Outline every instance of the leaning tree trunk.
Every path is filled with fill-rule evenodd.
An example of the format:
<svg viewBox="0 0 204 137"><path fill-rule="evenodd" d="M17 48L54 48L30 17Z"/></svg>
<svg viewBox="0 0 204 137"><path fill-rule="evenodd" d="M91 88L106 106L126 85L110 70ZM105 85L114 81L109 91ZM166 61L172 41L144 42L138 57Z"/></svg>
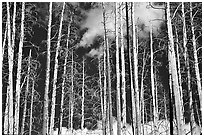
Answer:
<svg viewBox="0 0 204 137"><path fill-rule="evenodd" d="M22 122L21 131L22 136L24 133L25 123L27 108L27 99L29 91L29 89L30 83L29 85L30 79L30 74L31 64L30 66L31 62L31 50L30 48L29 58L28 59L28 63L27 76L26 75L27 79L26 88L25 95L23 112Z"/></svg>
<svg viewBox="0 0 204 137"><path fill-rule="evenodd" d="M59 135L62 134L62 130L63 116L64 111L63 107L64 103L65 89L66 76L67 70L68 54L69 43L70 31L72 21L72 17L71 16L71 20L68 26L67 33L67 37L68 35L66 43L65 56L65 60L63 66L63 73L62 88L61 101L60 110L61 114L60 112L60 118L59 122L60 124L58 133Z"/></svg>
<svg viewBox="0 0 204 137"><path fill-rule="evenodd" d="M178 81L178 77L176 61L174 46L174 42L173 35L171 19L170 12L170 4L168 1L167 6L167 25L168 29L169 45L169 64L170 62L169 66L171 66L172 80L173 89L175 100L176 115L176 119L178 124L177 123L178 129L178 134L181 135L182 133L182 128L181 128L184 123L183 124L184 117L183 119L182 107L180 95L180 93Z"/></svg>
<svg viewBox="0 0 204 137"><path fill-rule="evenodd" d="M56 95L57 83L58 69L59 65L58 62L59 62L58 58L60 46L61 37L62 33L61 34L62 28L63 18L65 7L65 3L64 1L63 6L61 13L60 25L59 30L57 44L55 56L54 74L53 81L53 88L52 95L51 110L50 125L50 133L52 136L54 129L54 123L55 115Z"/></svg>
<svg viewBox="0 0 204 137"><path fill-rule="evenodd" d="M177 58L178 72L179 87L180 90L181 104L185 105L183 103L183 93L182 90L183 92L182 85L182 81L181 70L180 66L181 68L180 63L180 58L179 54L180 56L179 51L179 44L177 31L175 26L175 34L176 44L177 42L176 47L176 52ZM182 111L184 114L184 106L182 106ZM185 124L185 119L184 122ZM185 31L184 33L186 33Z"/></svg>
<svg viewBox="0 0 204 137"><path fill-rule="evenodd" d="M202 110L202 90L201 81L199 68L198 64L199 64L198 60L197 51L196 45L197 45L196 43L195 30L193 19L194 19L192 8L193 8L192 6L192 2L190 2L190 22L191 26L192 38L193 48L194 64L195 72L196 76L197 88L199 96L200 104L200 110Z"/></svg>
<svg viewBox="0 0 204 137"><path fill-rule="evenodd" d="M116 107L117 115L117 135L121 135L121 106L120 102L121 104L120 97L120 71L119 56L119 38L118 34L119 36L118 29L119 29L118 26L119 22L118 9L119 7L117 1L115 4L115 30L116 46L116 76L117 80L116 87L117 92L116 101L117 109ZM120 28L121 30L123 29L121 28Z"/></svg>
<svg viewBox="0 0 204 137"><path fill-rule="evenodd" d="M20 86L21 78L21 69L22 71L21 67L22 69L21 63L22 65L22 55L24 36L24 27L25 11L25 4L23 1L22 5L21 26L21 30L20 39L19 46L18 61L17 75L16 84L16 96L15 111L16 109L15 116L15 123L14 134L17 134L15 135L19 134L19 119L20 103L20 96L21 90ZM14 29L13 31L15 31ZM15 37L14 35L13 37Z"/></svg>
<svg viewBox="0 0 204 137"><path fill-rule="evenodd" d="M48 118L49 120L48 113L49 99L48 95L49 91L49 84L50 80L49 82L50 76L50 54L51 50L50 52L51 40L51 30L52 14L52 2L50 2L49 9L49 21L48 26L47 41L47 60L46 67L47 65L46 72L46 77L45 86L44 101L43 117L43 127L42 131L43 135L47 135L48 133Z"/></svg>
<svg viewBox="0 0 204 137"><path fill-rule="evenodd" d="M13 45L11 43L11 26L10 17L10 13L9 8L10 10L9 3L8 1L7 3L7 15L8 31L8 59L9 68L8 85L8 89L7 93L8 92L7 96L8 100L8 125L7 125L9 130L8 133L8 134L12 135L13 133L13 122L14 124L13 115L13 61L14 51L14 47L12 47Z"/></svg>

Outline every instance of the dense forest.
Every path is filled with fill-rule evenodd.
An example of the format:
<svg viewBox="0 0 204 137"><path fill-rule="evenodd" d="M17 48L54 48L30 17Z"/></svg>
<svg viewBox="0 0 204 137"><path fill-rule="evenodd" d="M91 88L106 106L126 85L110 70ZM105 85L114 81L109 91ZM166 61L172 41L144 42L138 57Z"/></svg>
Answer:
<svg viewBox="0 0 204 137"><path fill-rule="evenodd" d="M83 135L87 134L114 135L197 135L202 134L202 2L86 2L1 2L2 16L1 62L0 72L2 95L2 135L54 135L60 134Z"/></svg>

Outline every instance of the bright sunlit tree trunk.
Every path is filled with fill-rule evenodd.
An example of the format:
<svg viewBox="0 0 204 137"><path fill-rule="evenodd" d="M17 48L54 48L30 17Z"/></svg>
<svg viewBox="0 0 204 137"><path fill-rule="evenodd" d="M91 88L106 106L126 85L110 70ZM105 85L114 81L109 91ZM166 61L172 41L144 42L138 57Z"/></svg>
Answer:
<svg viewBox="0 0 204 137"><path fill-rule="evenodd" d="M44 98L44 102L43 115L43 126L42 133L43 135L47 135L48 133L48 122L49 118L48 115L49 99L48 95L49 91L49 86L50 80L49 82L50 76L50 54L51 50L50 52L51 42L51 30L52 14L52 2L50 2L49 7L49 21L48 26L47 41L47 53L46 72L45 88Z"/></svg>

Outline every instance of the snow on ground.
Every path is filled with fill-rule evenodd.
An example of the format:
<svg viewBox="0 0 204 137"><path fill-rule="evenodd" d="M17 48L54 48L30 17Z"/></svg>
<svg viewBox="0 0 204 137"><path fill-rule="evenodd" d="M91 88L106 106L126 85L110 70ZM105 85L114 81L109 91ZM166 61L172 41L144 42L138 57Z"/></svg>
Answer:
<svg viewBox="0 0 204 137"><path fill-rule="evenodd" d="M102 122L100 121L99 120L97 124L98 128L99 129L93 130L89 130L86 128L83 130L77 129L79 130L73 130L73 132L70 131L72 130L65 128L67 127L62 127L62 135L102 135ZM158 135L169 135L170 133L170 125L169 121L165 120L159 120L156 125L155 133ZM154 130L152 127L153 122L151 121L145 124L144 125L144 130L141 131L141 134L148 135L152 135L154 134ZM184 135L191 135L190 130L190 125L189 123L182 126L183 134ZM193 124L193 135L200 135L201 130L200 128L197 124ZM126 127L127 131L125 134L123 129L121 129L122 131L122 135L132 135L132 129L131 125L127 124ZM117 135L117 123L115 119L113 121L113 134L116 135ZM54 135L58 135L58 129L56 129L53 134ZM174 134L176 134L176 127L174 124ZM143 126L140 128L143 129Z"/></svg>

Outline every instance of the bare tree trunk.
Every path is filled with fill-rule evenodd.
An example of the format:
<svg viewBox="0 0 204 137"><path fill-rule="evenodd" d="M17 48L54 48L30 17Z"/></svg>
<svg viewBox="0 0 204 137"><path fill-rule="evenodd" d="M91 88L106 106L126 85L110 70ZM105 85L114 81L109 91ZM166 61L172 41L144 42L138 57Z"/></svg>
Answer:
<svg viewBox="0 0 204 137"><path fill-rule="evenodd" d="M166 95L164 91L164 103L163 101L164 107L164 115L166 121L167 119L167 105L166 107L167 104ZM166 135L168 135L168 131L166 131Z"/></svg>
<svg viewBox="0 0 204 137"><path fill-rule="evenodd" d="M131 98L132 107L131 105L132 111L132 115L133 119L132 123L133 131L133 135L136 135L137 131L136 133L136 119L137 121L136 113L135 98L135 94L133 82L133 74L132 59L132 48L130 46L129 41L129 37L127 37L127 41L128 55L129 72L130 74L129 73L130 82ZM129 33L129 27L128 16L126 16L126 20L127 34ZM126 2L126 15L128 15L128 5ZM123 118L125 118L123 122L124 123L126 123L126 117ZM124 112L125 114L127 113L125 112Z"/></svg>
<svg viewBox="0 0 204 137"><path fill-rule="evenodd" d="M45 86L44 101L43 117L43 127L42 131L43 135L47 135L48 133L48 111L49 99L48 95L49 89L49 84L50 80L49 82L50 76L50 54L51 50L50 52L51 40L51 30L52 14L52 2L50 2L49 9L49 22L48 26L47 41L47 62L46 67L47 65L46 72L46 77Z"/></svg>
<svg viewBox="0 0 204 137"><path fill-rule="evenodd" d="M169 57L169 61L171 68L170 67L172 74L172 79L173 89L175 100L176 114L176 118L178 125L178 134L180 135L182 134L182 130L181 126L184 124L183 121L184 120L182 112L182 106L181 102L179 86L178 81L178 77L176 61L175 54L174 45L173 36L171 20L170 13L170 4L168 1L167 6L167 25L168 29L169 43L169 53L170 53Z"/></svg>
<svg viewBox="0 0 204 137"><path fill-rule="evenodd" d="M113 135L113 126L112 111L112 105L111 90L111 79L110 70L111 72L110 62L109 47L107 35L106 24L105 19L106 21L106 17L105 12L106 14L105 8L103 3L102 7L103 5L103 18L104 24L105 40L106 47L107 67L107 71L108 89L107 87L108 91L108 113L109 125L110 135Z"/></svg>
<svg viewBox="0 0 204 137"><path fill-rule="evenodd" d="M184 105L183 103L183 94L182 90L183 92L182 85L182 80L180 66L180 59L179 54L180 56L179 52L179 48L178 43L179 43L178 38L177 30L175 30L176 44L177 42L176 47L177 60L178 70L178 75L179 85L180 93L181 101L182 107L182 111L184 114L184 108L183 104ZM186 33L185 31L184 33ZM185 47L188 45L184 44L187 45ZM185 119L184 120L185 122Z"/></svg>
<svg viewBox="0 0 204 137"><path fill-rule="evenodd" d="M70 109L70 116L71 114L70 119L70 129L73 134L73 121L74 107L74 57L73 53L74 55L73 50L72 48L72 61L71 76L71 85L72 85L71 89L70 100L71 103L70 106L71 104Z"/></svg>
<svg viewBox="0 0 204 137"><path fill-rule="evenodd" d="M29 88L30 84L29 85L30 79L30 73L31 65L30 67L31 61L31 50L30 50L28 62L28 67L27 74L26 78L27 76L27 81L25 95L24 105L23 112L22 124L21 131L22 136L24 133L25 121L27 109L27 99L29 91Z"/></svg>
<svg viewBox="0 0 204 137"><path fill-rule="evenodd" d="M34 90L35 86L35 82L33 78L32 83L31 99L30 112L30 118L29 122L30 120L29 125L29 135L32 135L32 121L33 115L32 117L33 113L33 108L34 96L34 92L35 88Z"/></svg>
<svg viewBox="0 0 204 137"><path fill-rule="evenodd" d="M102 123L102 133L104 131L104 127L105 123L104 118L104 103L103 99L104 95L103 96L102 82L102 78L101 69L102 71L101 60L99 56L98 60L98 64L99 76L99 81L100 93L100 97L101 109Z"/></svg>
<svg viewBox="0 0 204 137"><path fill-rule="evenodd" d="M122 118L124 119L122 125L123 123L123 127L126 126L126 121L125 123L126 119L125 121L126 117L126 92L125 87L126 89L125 74L125 53L124 40L123 36L124 38L123 29L123 10L122 8L124 7L122 2L121 1L120 14L120 29L121 39L120 37L121 41L121 50L120 48L121 56L121 66L122 68L121 73L122 81L121 85L122 101L123 99L122 104Z"/></svg>
<svg viewBox="0 0 204 137"><path fill-rule="evenodd" d="M10 13L9 8L10 10L9 2L7 2L7 15L8 31L8 60L9 68L8 85L8 96L7 94L8 102L8 125L7 125L9 130L8 133L10 135L14 134L13 133L13 122L14 124L13 115L14 117L13 112L13 62L14 48L12 44L11 43L11 28L10 17Z"/></svg>
<svg viewBox="0 0 204 137"><path fill-rule="evenodd" d="M102 120L102 125L103 135L106 135L107 133L107 127L106 129L107 125L106 127L107 123L107 116L106 118L107 114L107 105L108 107L107 102L107 84L106 86L107 82L107 78L106 65L106 43L105 42L108 42L105 40L105 36L104 35L104 56L103 54L104 60L103 58L104 62L104 114Z"/></svg>
<svg viewBox="0 0 204 137"><path fill-rule="evenodd" d="M21 33L19 45L18 62L17 74L16 85L16 94L15 96L16 100L15 104L15 108L16 112L15 110L14 123L14 135L17 135L19 131L19 117L20 101L20 94L21 90L20 88L21 74L21 70L22 54L23 41L24 35L24 23L22 19L24 19L24 10L23 8L25 8L24 3L22 3L22 10L21 25ZM12 35L12 46L14 49L15 45L16 29L16 22L15 24L16 18L16 2L14 2L13 20Z"/></svg>
<svg viewBox="0 0 204 137"><path fill-rule="evenodd" d="M63 6L61 13L60 25L59 30L57 44L55 56L54 74L53 81L53 90L52 95L51 110L50 125L50 133L52 136L54 129L54 123L55 115L56 95L57 83L58 69L59 65L58 64L59 61L58 60L59 51L61 38L62 32L61 34L62 28L63 18L65 7L65 3L64 1Z"/></svg>
<svg viewBox="0 0 204 137"><path fill-rule="evenodd" d="M1 61L3 65L3 60L5 47L6 43L7 36L8 34L7 35L8 29L8 23L6 23L6 26L4 34L3 43L2 48L1 46L2 50L1 48L2 52L2 56ZM2 72L2 67L1 70Z"/></svg>
<svg viewBox="0 0 204 137"><path fill-rule="evenodd" d="M4 132L3 130L4 135L10 134L9 133L9 125L8 127L9 123L9 109L8 111L9 105L9 99L8 95L9 95L8 91L9 91L7 87L7 92L6 103L5 108L6 106L4 114Z"/></svg>
<svg viewBox="0 0 204 137"><path fill-rule="evenodd" d="M111 89L111 71L110 73L111 70L110 61L109 46L108 44L107 46L107 72L108 76L107 74L108 78L107 76L108 84L108 98L109 102L108 100L109 104L109 120L110 124L109 122L110 135L113 135L113 120L112 116L113 118L112 113L112 101L111 92L112 94Z"/></svg>
<svg viewBox="0 0 204 137"><path fill-rule="evenodd" d="M8 127L9 123L8 122L9 118L8 117L9 113L8 115L8 102L9 104L8 95L8 87L7 89L6 102L4 116L4 132L3 130L4 135L8 134L8 129L9 131ZM2 47L0 45L0 47L2 51L1 64L3 64L4 54L5 47L6 43L6 41L8 34L8 22L6 22L6 26L5 30L3 43ZM3 88L2 85L3 85L2 78L2 71L3 65L0 69L0 81L1 79L0 84L1 82L0 86L1 90ZM8 19L8 16L7 17ZM1 25L2 27L2 24Z"/></svg>
<svg viewBox="0 0 204 137"><path fill-rule="evenodd" d="M152 92L153 108L153 128L154 132L153 132L155 136L157 134L156 129L157 131L157 121L158 117L156 105L156 100L155 95L156 97L155 91L155 87L154 76L155 78L154 71L154 63L153 65L154 60L153 53L154 55L153 46L153 35L152 28L153 30L152 25L150 21L151 26L150 24L150 52L151 62L150 60L151 64L151 88Z"/></svg>
<svg viewBox="0 0 204 137"><path fill-rule="evenodd" d="M144 96L144 77L145 73L144 75L145 72L146 58L145 59L146 49L144 49L143 56L143 64L142 69L141 84L141 92L140 90L141 95L141 99L140 103L141 105L140 109L142 113L142 117L141 115L142 121L142 127L141 125L142 129L141 128L142 132L141 132L144 136L144 127L145 121L144 116L145 110L144 112L145 107Z"/></svg>
<svg viewBox="0 0 204 137"><path fill-rule="evenodd" d="M16 97L15 110L16 110L15 115L15 123L14 134L19 134L19 118L20 104L20 100L21 86L20 88L21 84L20 85L21 81L21 71L22 65L21 67L22 61L22 55L24 36L24 27L25 11L25 4L23 1L22 5L21 26L21 30L20 39L19 46L18 61L17 75L16 84L16 95L15 99ZM15 45L13 42L13 46ZM15 36L12 37L15 38ZM15 31L17 30L12 30ZM13 22L15 22L14 20Z"/></svg>
<svg viewBox="0 0 204 137"><path fill-rule="evenodd" d="M138 75L138 36L137 32L138 34L138 29L135 23L136 22L135 19L135 3L134 1L132 6L133 10L132 15L133 16L132 20L133 28L133 50L134 66L133 64L134 68L134 80L135 94L136 112L136 119L132 118L135 120L136 120L136 123L137 131L134 133L138 135L141 134L141 116L140 107L139 92ZM136 131L136 128L135 129Z"/></svg>
<svg viewBox="0 0 204 137"><path fill-rule="evenodd" d="M193 48L194 64L196 76L197 87L199 96L200 104L200 110L202 110L202 89L201 82L200 73L198 65L199 64L197 55L197 51L196 47L197 43L196 45L195 31L193 19L194 19L192 8L192 2L190 2L190 17L191 21L190 19L191 28L192 36Z"/></svg>
<svg viewBox="0 0 204 137"><path fill-rule="evenodd" d="M84 107L85 93L85 88L84 90L85 86L85 59L83 56L83 63L82 61L83 65L83 73L82 71L83 75L82 89L82 106L81 110L82 108L81 117L82 115L81 122L81 129L83 132L84 126Z"/></svg>
<svg viewBox="0 0 204 137"><path fill-rule="evenodd" d="M119 56L119 38L118 34L119 35L118 31L119 17L118 13L119 3L116 2L115 5L115 29L116 45L116 75L117 81L116 85L117 89L116 87L117 93L116 101L117 107L117 135L121 135L121 108L120 93L120 71ZM123 29L121 28L120 28L121 30ZM120 10L121 12L121 7ZM120 16L122 16L121 14Z"/></svg>
<svg viewBox="0 0 204 137"><path fill-rule="evenodd" d="M63 67L63 74L62 89L61 100L60 113L60 117L59 124L60 122L59 131L59 136L62 132L62 128L63 118L63 112L64 114L63 110L64 100L65 91L65 87L66 77L67 69L66 65L67 67L68 57L68 52L69 44L70 30L72 29L70 29L72 21L72 17L71 16L71 20L69 24L68 23L67 36L68 36L67 39L65 53L66 51L65 55L65 59Z"/></svg>

